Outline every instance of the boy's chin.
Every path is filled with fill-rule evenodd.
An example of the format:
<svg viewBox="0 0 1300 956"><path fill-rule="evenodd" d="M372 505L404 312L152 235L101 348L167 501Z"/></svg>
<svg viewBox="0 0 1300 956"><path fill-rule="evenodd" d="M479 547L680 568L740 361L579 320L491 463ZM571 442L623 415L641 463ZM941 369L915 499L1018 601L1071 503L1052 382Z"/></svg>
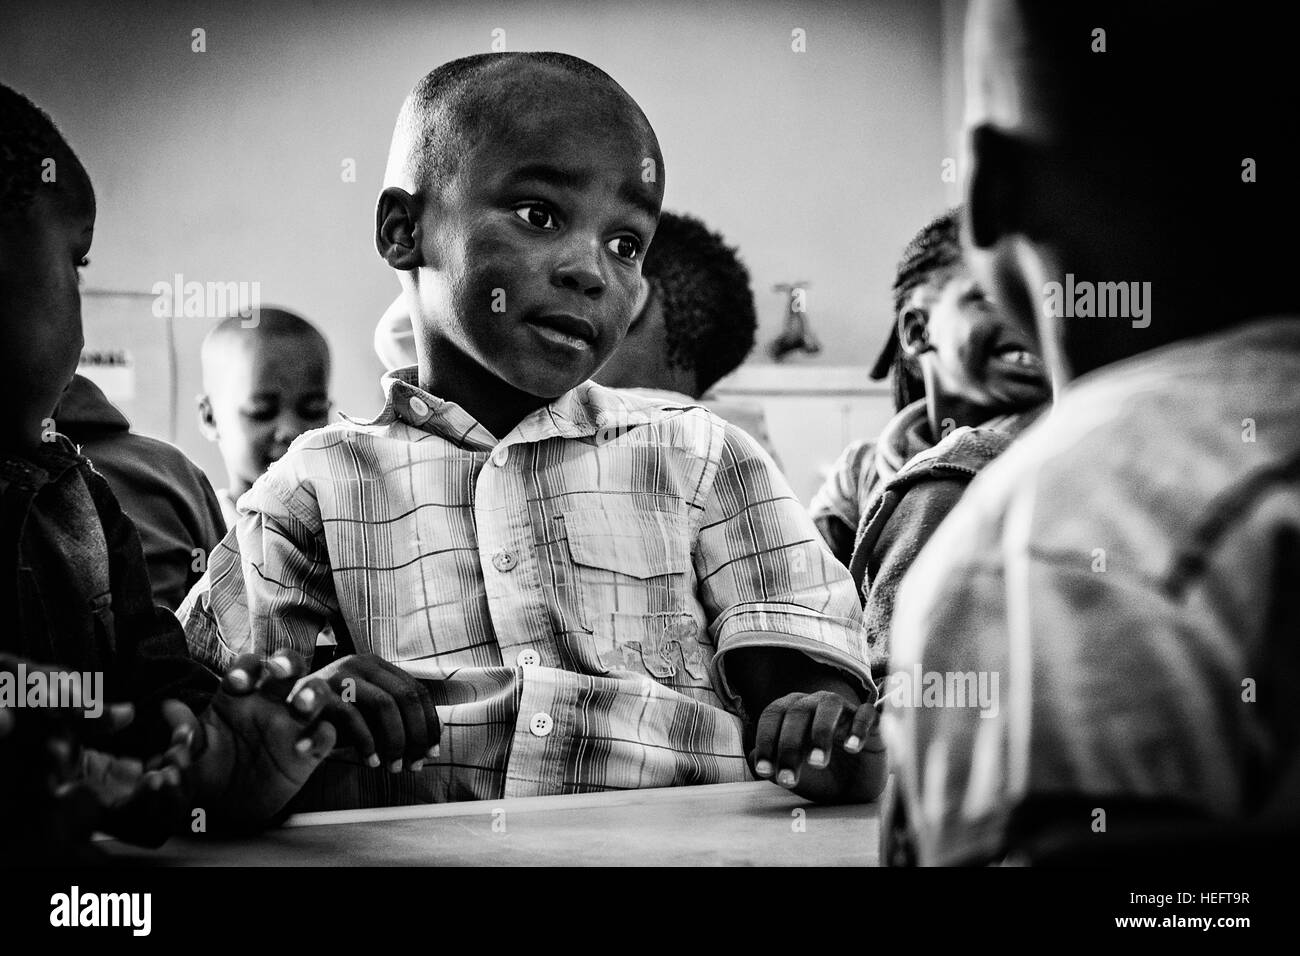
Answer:
<svg viewBox="0 0 1300 956"><path fill-rule="evenodd" d="M558 370L551 371L535 368L520 371L506 379L510 385L520 391L547 401L554 400L588 379L594 369L567 370L562 372Z"/></svg>

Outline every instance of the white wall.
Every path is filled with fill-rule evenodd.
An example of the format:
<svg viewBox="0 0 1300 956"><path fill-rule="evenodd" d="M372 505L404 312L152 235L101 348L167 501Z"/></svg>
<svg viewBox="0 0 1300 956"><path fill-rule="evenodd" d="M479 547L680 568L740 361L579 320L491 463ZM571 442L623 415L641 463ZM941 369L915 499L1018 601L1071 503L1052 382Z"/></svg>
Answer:
<svg viewBox="0 0 1300 956"><path fill-rule="evenodd" d="M196 2L81 4L48 0L5 0L0 29L0 79L30 95L54 116L88 167L99 195L99 220L87 287L142 292L180 272L186 279L260 282L263 300L292 307L323 326L335 349L337 405L359 415L376 409L380 368L369 343L374 323L398 286L372 250L373 209L395 113L406 92L424 72L449 58L490 49L493 28L503 28L510 49L557 49L588 58L610 72L640 102L659 134L667 162L667 208L690 211L729 236L752 270L763 343L778 332L785 302L770 287L782 280L811 279L808 310L825 350L815 361L839 366L869 364L889 325L889 288L896 259L907 239L947 201L939 163L951 150L944 128L943 20L940 0L789 4L779 2L475 3ZM191 52L191 29L205 29L207 53ZM807 53L791 52L791 30L806 30ZM356 159L357 183L342 182L341 162ZM186 447L205 467L216 463L208 448Z"/></svg>

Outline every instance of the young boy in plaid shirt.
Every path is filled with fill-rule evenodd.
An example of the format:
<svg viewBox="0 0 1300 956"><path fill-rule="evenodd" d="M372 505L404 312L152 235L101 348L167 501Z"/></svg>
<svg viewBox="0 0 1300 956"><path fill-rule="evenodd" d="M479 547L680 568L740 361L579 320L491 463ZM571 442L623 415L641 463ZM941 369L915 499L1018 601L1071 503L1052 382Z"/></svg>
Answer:
<svg viewBox="0 0 1300 956"><path fill-rule="evenodd" d="M827 552L810 520L768 457L751 438L701 408L664 404L606 389L587 381L621 342L636 305L642 256L654 233L662 199L664 164L650 123L626 92L592 64L560 53L477 55L443 65L418 83L400 113L377 215L377 250L399 274L414 321L419 364L386 377L387 405L372 422L347 420L304 435L241 500L239 520L180 611L193 652L215 666L243 652L291 646L307 657L326 622L356 651L318 671L338 695L328 707L363 764L403 774L387 787L381 774L352 766L325 804L512 797L745 780L752 771L817 800L867 800L883 783L858 600L846 571Z"/></svg>

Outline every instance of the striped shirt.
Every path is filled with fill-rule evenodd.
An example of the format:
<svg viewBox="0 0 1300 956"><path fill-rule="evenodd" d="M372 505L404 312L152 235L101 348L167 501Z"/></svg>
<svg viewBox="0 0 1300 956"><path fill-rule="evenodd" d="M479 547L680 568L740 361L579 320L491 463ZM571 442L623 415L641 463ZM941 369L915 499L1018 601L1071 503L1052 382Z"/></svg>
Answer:
<svg viewBox="0 0 1300 956"><path fill-rule="evenodd" d="M793 648L843 672L873 700L856 591L770 459L751 437L697 406L656 402L587 382L531 414L500 441L463 409L419 389L414 367L386 375L387 405L374 421L345 420L304 435L239 501L240 517L179 612L196 657L222 668L238 654L291 647L310 659L318 632L328 620L340 623L359 653L375 653L428 682L443 725L440 758L425 766L416 800L484 799L745 780L741 703L728 682L726 657L739 647ZM350 802L386 800L362 787Z"/></svg>

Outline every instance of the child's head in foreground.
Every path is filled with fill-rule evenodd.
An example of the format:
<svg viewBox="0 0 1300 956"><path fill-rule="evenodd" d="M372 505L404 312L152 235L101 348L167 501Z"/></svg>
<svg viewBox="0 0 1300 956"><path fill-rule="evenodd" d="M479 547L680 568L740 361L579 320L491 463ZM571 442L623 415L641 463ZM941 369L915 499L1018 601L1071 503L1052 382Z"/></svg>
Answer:
<svg viewBox="0 0 1300 956"><path fill-rule="evenodd" d="M204 393L198 398L200 426L205 437L217 443L227 471L228 491L234 498L243 493L304 432L327 424L331 401L329 396L330 352L324 336L311 323L290 311L265 307L256 312L255 325L237 315L223 320L204 339L201 354Z"/></svg>
<svg viewBox="0 0 1300 956"><path fill-rule="evenodd" d="M407 98L399 115L377 213L376 243L382 258L399 273L412 314L422 385L441 390L458 386L488 406L497 401L551 400L588 378L615 351L633 315L641 285L641 260L654 234L663 194L664 168L655 133L635 101L603 71L576 57L555 53L506 53L473 56L447 63L427 75Z"/></svg>
<svg viewBox="0 0 1300 956"><path fill-rule="evenodd" d="M968 266L960 240L961 209L952 209L935 218L919 231L906 248L898 266L893 287L895 327L873 371L873 378L883 378L892 368L895 403L899 409L931 392L979 411L975 418L1028 410L1050 400L1050 388L1034 342L991 299Z"/></svg>
<svg viewBox="0 0 1300 956"><path fill-rule="evenodd" d="M1291 271L1299 193L1294 186L1293 118L1300 113L1300 94L1286 50L1291 33L1274 4L1245 0L1230 7L1196 0L1053 0L979 0L971 5L966 34L966 94L971 163L966 180L969 238L982 252L973 261L1026 329L1038 324L1045 357L1058 383L1143 351L1266 315L1300 311L1296 283L1278 280ZM1068 281L1075 289L1126 286L1144 294L1143 315L1078 316L1047 301Z"/></svg>
<svg viewBox="0 0 1300 956"><path fill-rule="evenodd" d="M0 449L31 450L40 446L44 419L50 416L75 372L83 342L78 270L86 264L95 222L95 197L88 175L50 118L23 95L0 83L0 363L0 398L6 410L0 432Z"/></svg>
<svg viewBox="0 0 1300 956"><path fill-rule="evenodd" d="M643 260L647 295L621 346L595 376L597 381L610 387L645 387L673 389L698 398L745 359L753 346L757 320L747 269L719 234L710 231L698 218L665 212L660 217L653 245Z"/></svg>

